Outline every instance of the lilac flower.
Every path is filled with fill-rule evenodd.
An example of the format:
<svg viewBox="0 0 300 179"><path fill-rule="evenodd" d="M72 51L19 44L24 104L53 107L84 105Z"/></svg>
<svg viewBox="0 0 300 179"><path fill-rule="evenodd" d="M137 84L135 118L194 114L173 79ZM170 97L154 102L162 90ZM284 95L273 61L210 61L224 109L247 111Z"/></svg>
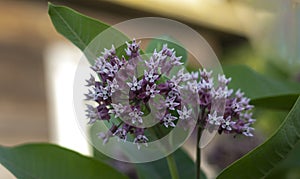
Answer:
<svg viewBox="0 0 300 179"><path fill-rule="evenodd" d="M91 87L89 86L94 86L96 81L94 77L95 76L90 75L90 79L86 80L87 83L86 86Z"/></svg>
<svg viewBox="0 0 300 179"><path fill-rule="evenodd" d="M113 81L107 80L107 84L110 89L111 93L114 93L116 90L117 88L118 90L119 86L116 79L111 80Z"/></svg>
<svg viewBox="0 0 300 179"><path fill-rule="evenodd" d="M134 108L129 114L129 115L131 118L132 125L133 124L138 123L142 124L140 123L143 123L143 120L141 116L144 114L143 112L136 108Z"/></svg>
<svg viewBox="0 0 300 179"><path fill-rule="evenodd" d="M229 96L231 95L232 91L233 90L228 90L228 87L226 86L223 88L217 88L219 89L212 88L211 93L213 98L216 99L225 99Z"/></svg>
<svg viewBox="0 0 300 179"><path fill-rule="evenodd" d="M223 120L223 117L221 116L217 116L216 110L212 115L210 114L208 114L208 122L211 124L219 126Z"/></svg>
<svg viewBox="0 0 300 179"><path fill-rule="evenodd" d="M177 66L183 65L182 61L181 63L180 61L182 57L180 56L181 57L176 57L175 52L171 55L170 60L171 64Z"/></svg>
<svg viewBox="0 0 300 179"><path fill-rule="evenodd" d="M135 127L134 130L133 134L135 137L133 141L133 144L136 144L138 149L139 150L140 150L141 144L142 144L147 147L148 145L148 143L149 139L145 136L144 132L145 130L146 129L142 128Z"/></svg>
<svg viewBox="0 0 300 179"><path fill-rule="evenodd" d="M235 94L237 98L242 98L244 95L243 91L242 93L240 89L238 89Z"/></svg>
<svg viewBox="0 0 300 179"><path fill-rule="evenodd" d="M188 82L188 86L190 91L193 93L198 93L199 89L199 86L196 80L191 81L193 82Z"/></svg>
<svg viewBox="0 0 300 179"><path fill-rule="evenodd" d="M139 151L140 149L140 144L145 144L143 145L147 146L147 143L149 139L144 135L140 135L142 134L138 135L137 135L134 140L133 142L135 145L136 143Z"/></svg>
<svg viewBox="0 0 300 179"><path fill-rule="evenodd" d="M209 91L213 89L212 86L213 88L213 80L214 79L210 78L207 80L203 79L199 82L198 86L199 84L199 89L204 92Z"/></svg>
<svg viewBox="0 0 300 179"><path fill-rule="evenodd" d="M127 130L123 128L118 128L114 134L113 135L118 137L118 142L120 139L123 140L125 143L127 136Z"/></svg>
<svg viewBox="0 0 300 179"><path fill-rule="evenodd" d="M186 106L184 106L182 112L181 110L177 110L177 111L179 115L179 119L184 120L186 120L190 118L191 117L192 109L187 110Z"/></svg>
<svg viewBox="0 0 300 179"><path fill-rule="evenodd" d="M120 104L113 104L112 102L111 106L112 104L112 109L110 109L108 113L113 114L115 114L115 118L120 117L122 113L123 114L125 110L125 108L122 104L118 103Z"/></svg>
<svg viewBox="0 0 300 179"><path fill-rule="evenodd" d="M199 73L197 72L191 72L190 74L190 78L193 80L197 80L199 77Z"/></svg>
<svg viewBox="0 0 300 179"><path fill-rule="evenodd" d="M150 58L148 62L146 59L145 64L148 68L149 69L151 69L155 71L153 72L157 72L157 70L159 66L161 61L165 60L167 56L163 55L161 54L163 53L157 53L156 50L157 49L155 49L152 56Z"/></svg>
<svg viewBox="0 0 300 179"><path fill-rule="evenodd" d="M107 66L108 70L107 75L110 77L114 77L114 76L118 71L118 65L117 64L113 65L108 64Z"/></svg>
<svg viewBox="0 0 300 179"><path fill-rule="evenodd" d="M165 102L166 107L167 107L171 110L175 110L175 107L179 106L180 104L181 103L175 102L176 96L172 97L171 98L169 97L168 96Z"/></svg>
<svg viewBox="0 0 300 179"><path fill-rule="evenodd" d="M140 90L142 86L141 86L143 81L141 80L137 81L137 79L134 75L133 77L133 80L131 84L131 82L127 82L127 84L130 88L130 90L135 91L136 91Z"/></svg>
<svg viewBox="0 0 300 179"><path fill-rule="evenodd" d="M103 87L104 86L99 86L99 88L95 88L95 90L96 96L102 98L103 100L107 100L112 94L111 90L109 86Z"/></svg>
<svg viewBox="0 0 300 179"><path fill-rule="evenodd" d="M227 119L222 121L222 125L221 126L222 128L228 130L226 131L231 131L232 129L232 125L236 124L234 123L236 122L231 121L231 117L229 116L228 115Z"/></svg>
<svg viewBox="0 0 300 179"><path fill-rule="evenodd" d="M84 99L89 100L97 100L97 98L95 94L96 93L94 93L89 89L87 94L84 94L86 98Z"/></svg>
<svg viewBox="0 0 300 179"><path fill-rule="evenodd" d="M246 137L247 136L252 137L253 135L251 132L255 129L253 127L245 126L243 133Z"/></svg>
<svg viewBox="0 0 300 179"><path fill-rule="evenodd" d="M90 119L90 122L89 120L88 124L92 124L95 123L98 118L98 116L97 112L98 112L96 108L95 108L91 105L86 105L87 107L86 113L86 117Z"/></svg>
<svg viewBox="0 0 300 179"><path fill-rule="evenodd" d="M161 50L155 49L149 59L145 59L140 54L140 43L133 39L131 43L126 42L127 46L125 50L127 57L118 57L114 46L109 49L105 49L95 61L95 63L91 68L98 76L99 80L92 76L87 81L88 93L85 94L86 100L93 101L96 106L87 105L86 115L89 120L88 124L93 125L97 120L103 121L112 126L106 133L102 132L97 135L102 139L103 143L107 143L110 137L116 137L121 141L131 140L140 150L141 144L147 145L150 137L146 136L147 127L143 126L145 117L151 110L149 103L155 101L154 107L159 111L159 114L155 114L158 122L156 125L161 125L167 128L176 126L179 120L183 124L193 123L192 116L199 116L198 121L195 123L203 128L210 124L217 126L219 134L241 134L247 136L253 136L254 129L251 125L256 121L252 117L252 112L253 106L249 104L250 100L239 89L233 94L233 90L228 88L231 78L226 78L225 75L218 75L217 81L214 82L211 71L204 69L194 72L184 72L184 68L178 70L176 74L170 77L169 74L174 66L178 66L183 65L180 56L176 56L176 51L164 44ZM224 114L220 115L212 108L213 103L219 100L225 100L225 106ZM129 96L126 103L117 102L113 98L114 96L122 98L125 95ZM137 74L137 63L143 63L140 65L145 67L143 74ZM193 114L197 112L192 109L190 104L195 104L200 109L199 114ZM182 95L182 91L187 91L188 97ZM156 96L160 97L157 104ZM193 97L197 95L197 99Z"/></svg>
<svg viewBox="0 0 300 179"><path fill-rule="evenodd" d="M191 80L193 76L189 73L184 73L184 69L180 69L182 70L179 70L176 76L179 80L180 81L184 81L185 82L190 80L190 78ZM192 74L195 75L195 73Z"/></svg>
<svg viewBox="0 0 300 179"><path fill-rule="evenodd" d="M139 54L140 46L140 42L137 43L135 39L134 38L131 44L127 42L126 41L127 46L127 50L126 48L125 51L127 55L128 56L132 58L134 58L138 56Z"/></svg>
<svg viewBox="0 0 300 179"><path fill-rule="evenodd" d="M163 44L163 46L161 52L162 53L165 55L171 56L173 53L174 49L170 49L168 48L168 44Z"/></svg>
<svg viewBox="0 0 300 179"><path fill-rule="evenodd" d="M218 78L218 79L220 86L224 86L228 85L231 80L231 78L226 78L225 75L220 75L219 73Z"/></svg>
<svg viewBox="0 0 300 179"><path fill-rule="evenodd" d="M175 97L175 98L179 96L179 92L177 90L173 89L171 90L167 93L167 98L171 98Z"/></svg>
<svg viewBox="0 0 300 179"><path fill-rule="evenodd" d="M157 90L156 89L156 84L153 84L150 88L149 84L147 84L146 89L146 95L151 96L149 97L154 98L156 94L157 94L161 91Z"/></svg>
<svg viewBox="0 0 300 179"><path fill-rule="evenodd" d="M170 115L172 114L167 114L167 116L166 114L162 120L165 127L170 127L168 126L175 127L174 121L178 118L177 117Z"/></svg>
<svg viewBox="0 0 300 179"><path fill-rule="evenodd" d="M104 59L109 59L113 58L116 54L115 48L113 44L110 50L109 48L109 50L105 48L104 50L105 51L100 54L102 54Z"/></svg>
<svg viewBox="0 0 300 179"><path fill-rule="evenodd" d="M202 69L201 71L200 69L200 73L201 79L206 80L210 79L212 77L211 74L212 76L212 71L209 71L209 73L206 69Z"/></svg>
<svg viewBox="0 0 300 179"><path fill-rule="evenodd" d="M160 75L154 74L154 70L153 69L148 72L145 70L144 72L145 80L151 83L154 83L156 79L157 80L159 76Z"/></svg>

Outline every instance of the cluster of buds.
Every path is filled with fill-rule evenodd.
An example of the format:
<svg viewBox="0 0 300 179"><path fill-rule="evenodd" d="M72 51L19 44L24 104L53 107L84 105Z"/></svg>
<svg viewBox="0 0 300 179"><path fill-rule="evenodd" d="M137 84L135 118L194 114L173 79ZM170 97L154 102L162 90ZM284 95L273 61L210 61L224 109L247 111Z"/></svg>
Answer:
<svg viewBox="0 0 300 179"><path fill-rule="evenodd" d="M233 96L233 90L229 90L227 86L231 79L226 79L224 75L218 75L218 86L214 87L212 72L208 72L204 69L197 72L185 73L181 57L176 56L176 52L165 44L160 51L155 50L147 60L140 52L140 43L135 40L127 44L127 49L125 49L127 59L123 56L119 58L113 45L111 49L105 49L101 56L96 59L95 63L91 68L99 78L97 81L92 75L86 84L91 88L86 95L86 99L92 101L96 102L96 106L91 105L87 105L87 116L89 119L89 124L94 124L97 120L107 121L111 126L109 131L99 133L99 137L102 138L104 143L108 142L109 138L114 136L123 141L129 140L128 136L140 148L141 144L147 145L150 136L146 136L145 131L149 128L145 125L145 117L154 111L150 106L158 111L155 115L155 124L160 125L166 128L171 128L176 126L178 120L187 121L195 120L192 113L198 112L193 110L188 104L196 104L199 109L198 119L197 124L204 127L208 124L218 126L219 133L228 133L243 134L247 136L252 136L253 129L251 126L255 120L250 112L253 106L249 105L249 101L239 89ZM226 103L224 115L220 116L211 110L212 102L217 99L224 99ZM195 103L193 98L189 99L182 95L182 91L188 91L189 94L197 96L197 100ZM144 68L142 74L137 74L138 68ZM123 103L120 99L127 96ZM174 74L174 67L178 70Z"/></svg>

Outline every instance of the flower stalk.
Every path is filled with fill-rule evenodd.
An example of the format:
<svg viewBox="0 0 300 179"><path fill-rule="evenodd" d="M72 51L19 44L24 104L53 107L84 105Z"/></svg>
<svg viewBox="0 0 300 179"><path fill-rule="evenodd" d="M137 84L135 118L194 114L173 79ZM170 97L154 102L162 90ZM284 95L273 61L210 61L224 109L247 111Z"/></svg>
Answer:
<svg viewBox="0 0 300 179"><path fill-rule="evenodd" d="M166 157L169 169L172 179L179 179L179 176L175 160L173 154L171 154Z"/></svg>
<svg viewBox="0 0 300 179"><path fill-rule="evenodd" d="M199 125L197 125L197 138L196 153L196 179L200 179L201 177L201 149L199 143L200 145L201 134L202 136L202 131L203 131L201 126Z"/></svg>

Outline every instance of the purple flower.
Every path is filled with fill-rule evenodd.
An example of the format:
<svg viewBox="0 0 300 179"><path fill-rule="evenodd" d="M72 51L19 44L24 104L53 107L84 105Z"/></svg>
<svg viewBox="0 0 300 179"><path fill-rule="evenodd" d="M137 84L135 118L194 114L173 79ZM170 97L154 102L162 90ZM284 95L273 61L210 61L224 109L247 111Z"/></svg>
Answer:
<svg viewBox="0 0 300 179"><path fill-rule="evenodd" d="M221 125L222 121L223 121L223 117L221 116L217 116L216 110L212 115L210 114L208 114L208 122L213 125L217 125L217 126Z"/></svg>
<svg viewBox="0 0 300 179"><path fill-rule="evenodd" d="M122 128L118 128L114 134L113 135L118 137L118 141L121 140L123 140L125 142L127 137L127 133L128 131L126 129Z"/></svg>
<svg viewBox="0 0 300 179"><path fill-rule="evenodd" d="M129 114L129 115L131 118L132 125L133 124L138 123L142 124L140 123L143 123L143 120L141 116L144 114L143 112L136 108L134 108Z"/></svg>
<svg viewBox="0 0 300 179"><path fill-rule="evenodd" d="M90 79L86 80L87 83L86 86L91 87L89 86L94 86L96 81L94 77L95 76L90 75Z"/></svg>
<svg viewBox="0 0 300 179"><path fill-rule="evenodd" d="M184 106L182 112L181 110L177 110L177 112L179 115L179 119L184 120L190 119L192 111L192 109L189 109L189 110L185 107L187 106Z"/></svg>
<svg viewBox="0 0 300 179"><path fill-rule="evenodd" d="M229 131L233 130L232 129L232 125L236 124L234 123L236 122L231 121L231 117L229 116L228 115L227 119L222 121L221 127L226 130Z"/></svg>
<svg viewBox="0 0 300 179"><path fill-rule="evenodd" d="M175 102L176 96L173 97L167 97L166 101L165 102L166 107L170 109L171 110L175 110L175 107L179 106L181 104L177 102Z"/></svg>
<svg viewBox="0 0 300 179"><path fill-rule="evenodd" d="M137 135L134 140L133 142L135 145L136 143L139 151L140 149L141 144L145 144L143 145L147 146L147 143L149 139L144 135L140 135L142 134L138 135Z"/></svg>
<svg viewBox="0 0 300 179"><path fill-rule="evenodd" d="M164 125L164 126L168 128L169 126L174 127L175 127L174 121L178 118L177 117L170 115L172 114L167 114L167 116L166 114L162 120Z"/></svg>
<svg viewBox="0 0 300 179"><path fill-rule="evenodd" d="M115 116L115 118L119 117L123 114L126 109L123 105L119 103L120 104L115 104L111 103L112 107L112 109L110 109L108 113L116 115Z"/></svg>
<svg viewBox="0 0 300 179"><path fill-rule="evenodd" d="M157 53L156 50L157 49L155 49L152 56L150 58L148 62L146 59L145 64L148 68L149 69L151 69L155 71L153 72L157 72L158 66L159 68L160 62L161 60L165 60L166 58L166 56L163 56L162 53Z"/></svg>
<svg viewBox="0 0 300 179"><path fill-rule="evenodd" d="M221 88L223 87L216 88L218 89L212 88L211 93L212 97L215 99L225 99L229 97L231 95L232 91L233 90L228 90L228 88L226 85L225 87Z"/></svg>
<svg viewBox="0 0 300 179"><path fill-rule="evenodd" d="M127 47L127 49L125 49L126 55L130 57L130 58L134 58L138 56L139 56L140 44L140 42L137 43L135 39L134 38L131 44L127 42L126 41Z"/></svg>
<svg viewBox="0 0 300 179"><path fill-rule="evenodd" d="M90 122L89 120L88 124L92 124L95 123L98 118L98 110L91 105L86 105L87 107L86 113L86 117L90 119Z"/></svg>
<svg viewBox="0 0 300 179"><path fill-rule="evenodd" d="M84 99L89 100L97 100L97 98L94 92L89 89L87 94L84 94L86 98Z"/></svg>
<svg viewBox="0 0 300 179"><path fill-rule="evenodd" d="M145 70L144 71L145 80L151 83L154 83L156 79L157 80L159 76L160 75L154 74L154 70L153 69L148 72Z"/></svg>
<svg viewBox="0 0 300 179"><path fill-rule="evenodd" d="M108 86L102 87L104 86L100 86L97 88L95 88L96 97L101 98L104 100L106 100L112 95L111 88Z"/></svg>
<svg viewBox="0 0 300 179"><path fill-rule="evenodd" d="M133 77L133 81L131 82L127 82L127 84L130 88L132 91L137 91L141 89L142 87L142 85L143 81L141 80L137 81L137 79L134 75Z"/></svg>
<svg viewBox="0 0 300 179"><path fill-rule="evenodd" d="M252 137L253 135L251 132L255 129L253 127L249 127L248 125L246 126L245 126L243 130L243 134L246 136Z"/></svg>
<svg viewBox="0 0 300 179"><path fill-rule="evenodd" d="M103 143L107 143L110 137L116 137L120 140L124 141L129 140L137 145L139 150L143 143L146 147L149 140L145 133L148 129L143 126L144 122L145 116L152 112L150 101L155 103L154 107L159 111L159 114L155 114L158 122L156 125L161 125L167 128L171 127L175 127L179 120L186 124L190 123L193 116L199 116L197 124L204 128L209 124L217 126L219 134L242 134L246 136L253 136L254 129L251 125L256 121L252 117L251 111L254 107L248 103L251 101L239 89L233 94L233 90L228 88L231 78L226 78L225 75L219 75L215 84L212 75L212 71L208 71L204 69L194 72L184 72L184 66L175 74L170 77L169 74L174 66L179 66L183 65L180 56L176 56L176 52L165 44L159 52L156 48L148 60L140 55L140 43L133 39L131 43L126 42L127 46L125 50L127 57L118 57L114 46L110 49L105 49L101 56L96 59L94 64L91 68L97 75L98 79L92 75L87 81L88 93L85 94L86 100L93 101L95 105L87 105L86 115L89 120L88 124L92 125L98 120L107 122L112 126L107 133L102 132L97 135L102 139ZM225 105L224 115L218 115L212 107L214 102L224 99ZM139 63L145 67L143 74L138 74L136 69ZM125 96L129 97L125 103L117 100L113 97L120 99ZM192 104L200 109L199 114L194 114L193 108ZM182 95L182 91L189 93L188 97ZM160 96L159 100L156 100L156 96ZM189 97L198 95L198 98Z"/></svg>
<svg viewBox="0 0 300 179"><path fill-rule="evenodd" d="M224 86L228 85L231 80L231 78L226 78L225 75L220 75L219 73L218 78L219 84L220 86Z"/></svg>
<svg viewBox="0 0 300 179"><path fill-rule="evenodd" d="M146 95L151 96L149 97L154 98L157 93L158 95L160 91L158 90L156 90L156 84L153 84L150 88L149 84L147 84L146 89Z"/></svg>

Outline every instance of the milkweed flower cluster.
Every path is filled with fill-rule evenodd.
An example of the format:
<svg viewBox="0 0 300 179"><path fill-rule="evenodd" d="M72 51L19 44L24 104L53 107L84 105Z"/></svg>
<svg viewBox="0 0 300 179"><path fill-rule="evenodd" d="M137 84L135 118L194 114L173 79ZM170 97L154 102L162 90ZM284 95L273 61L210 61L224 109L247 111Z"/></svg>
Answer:
<svg viewBox="0 0 300 179"><path fill-rule="evenodd" d="M245 97L243 93L239 90L234 93L227 86L231 79L227 79L224 75L218 75L218 86L214 85L212 75L212 71L208 72L204 69L197 72L185 73L181 57L177 56L175 50L171 49L165 44L160 51L154 50L149 59L145 59L140 53L140 42L134 40L130 43L126 42L127 46L125 50L127 58L117 56L114 46L110 49L105 49L101 56L96 59L95 64L90 68L98 75L99 81L92 75L87 81L87 86L91 88L85 96L87 100L96 102L96 105L87 105L86 115L89 119L89 124L94 124L97 120L110 122L110 129L106 132L102 132L98 134L105 144L112 137L118 137L118 139L125 141L130 139L140 148L141 144L147 145L150 136L146 136L145 132L148 128L142 124L146 123L144 118L151 110L149 103L153 102L155 108L160 111L155 116L158 125L168 128L175 127L179 120L185 121L194 120L193 111L187 103L197 100L196 103L200 111L197 124L204 127L209 124L218 127L219 134L226 133L243 134L247 136L252 136L252 131L254 130L251 126L255 120L252 117L251 109L254 107L249 104L250 99ZM213 100L224 99L226 104L224 115L220 116L212 109ZM185 99L181 92L184 90L197 97L197 99ZM113 99L114 95L122 99L122 93L128 96L125 103ZM144 69L142 74L136 74L139 62ZM183 67L170 77L169 76L175 67ZM153 100L159 96L161 100Z"/></svg>
<svg viewBox="0 0 300 179"><path fill-rule="evenodd" d="M208 72L205 69L200 71L200 79L198 83L195 79L191 85L195 88L194 92L197 92L199 95L199 106L202 113L199 117L198 122L204 129L208 124L212 125L217 126L219 134L225 133L238 134L242 134L246 136L253 136L252 132L254 129L251 125L256 121L252 117L252 110L254 106L249 104L250 99L244 96L240 89L235 92L231 89L227 88L232 78L226 78L225 75L218 75L218 85L214 85L212 75L212 71ZM224 102L225 109L221 116L218 116L217 111L214 111L212 108L213 103L217 103L219 102Z"/></svg>

